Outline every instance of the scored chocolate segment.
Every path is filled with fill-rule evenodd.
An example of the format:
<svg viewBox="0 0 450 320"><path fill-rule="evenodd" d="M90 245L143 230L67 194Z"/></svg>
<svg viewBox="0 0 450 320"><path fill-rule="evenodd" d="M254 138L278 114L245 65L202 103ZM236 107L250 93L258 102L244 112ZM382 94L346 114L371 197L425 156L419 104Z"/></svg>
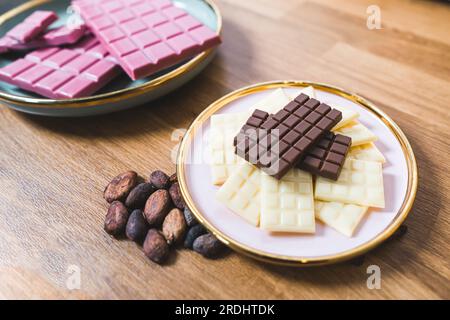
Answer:
<svg viewBox="0 0 450 320"><path fill-rule="evenodd" d="M295 166L312 146L317 143L319 139L342 119L342 113L315 99L310 99L306 94L301 94L274 115L258 110L254 112L235 139L236 154L259 167L266 173L279 179L291 168Z"/></svg>
<svg viewBox="0 0 450 320"><path fill-rule="evenodd" d="M330 179L337 180L340 174L348 152L351 146L351 138L338 134L336 134L329 132L318 142L318 144L308 151L305 157L300 162L297 167L310 173Z"/></svg>
<svg viewBox="0 0 450 320"><path fill-rule="evenodd" d="M257 144L257 142L265 136L268 130L260 129L269 116L268 113L257 109L253 113L242 128L239 133L234 139L234 146L240 145L239 150L246 152L252 147ZM244 157L244 154L241 155Z"/></svg>

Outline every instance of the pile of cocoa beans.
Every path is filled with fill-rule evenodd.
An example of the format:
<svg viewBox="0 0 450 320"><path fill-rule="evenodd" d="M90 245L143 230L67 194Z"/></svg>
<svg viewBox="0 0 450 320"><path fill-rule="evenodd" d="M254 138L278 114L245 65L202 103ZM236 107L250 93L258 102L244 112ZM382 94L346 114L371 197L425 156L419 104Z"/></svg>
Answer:
<svg viewBox="0 0 450 320"><path fill-rule="evenodd" d="M184 247L195 251L208 258L217 258L224 252L225 246L199 223L186 205L182 197L176 175L169 176L161 170L156 170L151 173L147 181L139 177L137 173L133 171L124 172L113 179L104 190L104 198L110 205L105 219L104 230L109 234L117 238L125 236L129 239L142 245L145 255L153 261L160 264L165 262L170 254L171 248Z"/></svg>

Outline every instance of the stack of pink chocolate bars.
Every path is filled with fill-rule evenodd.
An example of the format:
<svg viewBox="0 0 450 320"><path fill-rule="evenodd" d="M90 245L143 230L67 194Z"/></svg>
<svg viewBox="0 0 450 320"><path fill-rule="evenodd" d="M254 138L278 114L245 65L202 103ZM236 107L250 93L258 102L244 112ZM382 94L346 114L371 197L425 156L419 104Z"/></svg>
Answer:
<svg viewBox="0 0 450 320"><path fill-rule="evenodd" d="M170 0L75 0L71 3L84 21L74 26L66 26L48 29L58 18L54 12L46 11L36 11L8 32L0 41L0 54L15 51L24 51L25 55L0 69L0 80L51 99L67 99L85 97L91 95L102 88L123 70L133 80L144 78L181 62L221 43L219 35L182 9L176 6Z"/></svg>

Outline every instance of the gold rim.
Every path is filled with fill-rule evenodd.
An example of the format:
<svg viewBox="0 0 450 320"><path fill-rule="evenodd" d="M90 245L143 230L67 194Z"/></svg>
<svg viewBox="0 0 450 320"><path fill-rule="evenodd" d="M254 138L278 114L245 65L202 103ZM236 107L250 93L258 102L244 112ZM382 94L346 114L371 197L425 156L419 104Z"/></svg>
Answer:
<svg viewBox="0 0 450 320"><path fill-rule="evenodd" d="M187 131L180 145L177 161L177 174L181 192L188 206L199 221L219 239L234 250L259 260L282 265L299 266L315 266L335 263L350 259L369 251L387 239L394 233L407 217L412 207L416 195L418 182L418 170L416 160L410 144L404 133L391 118L372 103L357 95L327 84L305 81L292 81L277 81L261 83L239 89L221 98L210 105L196 118ZM231 102L242 97L258 92L281 87L305 87L312 86L317 89L338 95L356 103L373 113L387 126L396 137L402 148L408 166L408 183L406 195L401 207L391 224L382 232L374 238L366 243L350 250L337 254L319 257L296 257L272 254L252 248L237 241L223 233L206 220L195 204L187 188L186 173L184 162L190 145L196 133L196 129L203 125L212 115Z"/></svg>
<svg viewBox="0 0 450 320"><path fill-rule="evenodd" d="M181 75L188 73L215 52L215 47L201 53L182 65L168 73L136 87L123 89L99 95L92 96L84 98L55 100L53 99L45 99L25 97L18 96L0 91L0 101L2 101L28 107L41 108L62 108L83 108L95 106L102 104L111 103L138 96L148 92L164 84ZM6 21L30 9L43 4L51 2L53 0L32 0L7 12L0 16L0 26ZM219 7L215 4L214 0L203 0L214 12L217 18L217 30L220 35L222 32L222 16Z"/></svg>

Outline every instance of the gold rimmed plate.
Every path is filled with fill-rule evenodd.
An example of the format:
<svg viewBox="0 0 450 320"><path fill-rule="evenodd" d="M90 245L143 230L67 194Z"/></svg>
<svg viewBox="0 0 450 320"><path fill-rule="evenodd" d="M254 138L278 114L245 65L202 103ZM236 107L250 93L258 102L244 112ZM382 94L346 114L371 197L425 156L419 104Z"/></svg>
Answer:
<svg viewBox="0 0 450 320"><path fill-rule="evenodd" d="M164 70L152 76L134 82L124 73L94 95L84 98L59 100L47 99L5 83L0 82L0 102L11 108L24 112L48 116L67 117L88 116L108 113L123 110L149 102L174 90L186 83L202 71L213 59L216 49L210 49L173 67ZM71 0L32 0L0 16L0 37L34 11L39 10L50 10L56 12L60 18L53 26L65 24L73 15L70 5ZM175 5L184 9L216 32L221 33L222 25L222 19L220 11L212 0L173 0ZM24 55L20 53L0 55L0 67L7 64Z"/></svg>
<svg viewBox="0 0 450 320"><path fill-rule="evenodd" d="M368 251L390 237L406 218L412 206L417 191L418 175L415 157L407 138L393 120L372 103L361 97L334 86L304 81L277 81L258 84L237 90L218 100L205 109L190 126L180 146L178 157L177 172L182 194L187 204L199 221L222 241L233 249L257 259L273 263L298 266L311 266L335 263L355 257ZM210 118L213 114L232 113L250 110L254 104L278 88L283 88L288 95L295 96L303 88L310 85L315 88L317 99L352 109L360 114L359 121L366 126L380 138L375 144L383 153L387 161L383 168L386 207L382 209L371 208L352 237L347 237L318 222L316 233L312 235L296 234L276 234L254 227L220 203L215 198L218 187L213 185L210 173L208 145Z"/></svg>

